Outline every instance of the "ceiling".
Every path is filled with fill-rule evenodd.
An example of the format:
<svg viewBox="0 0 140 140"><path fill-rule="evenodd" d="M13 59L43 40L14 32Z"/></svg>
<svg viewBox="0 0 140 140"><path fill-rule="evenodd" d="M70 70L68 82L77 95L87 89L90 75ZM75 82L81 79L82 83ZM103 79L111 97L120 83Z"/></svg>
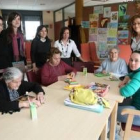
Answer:
<svg viewBox="0 0 140 140"><path fill-rule="evenodd" d="M11 10L9 9L22 10L39 10L44 11L42 10L50 11L54 11L61 8L66 6L74 2L76 0L0 0L0 9L7 9ZM84 2L84 6L102 5L104 4L113 3L126 2L127 0L94 0L96 1L88 0L83 0ZM129 1L131 0L128 0Z"/></svg>

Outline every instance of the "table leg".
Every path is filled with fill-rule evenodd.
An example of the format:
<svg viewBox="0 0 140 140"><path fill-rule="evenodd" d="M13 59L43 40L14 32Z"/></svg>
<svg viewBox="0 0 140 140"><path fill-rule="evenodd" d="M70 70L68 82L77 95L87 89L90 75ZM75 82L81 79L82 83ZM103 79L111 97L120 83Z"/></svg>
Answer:
<svg viewBox="0 0 140 140"><path fill-rule="evenodd" d="M116 102L116 103L113 110L111 114L110 127L110 140L115 140L115 134L117 119L117 114L118 106L118 102Z"/></svg>
<svg viewBox="0 0 140 140"><path fill-rule="evenodd" d="M100 140L107 140L107 131L108 125L108 121L107 121L101 134Z"/></svg>

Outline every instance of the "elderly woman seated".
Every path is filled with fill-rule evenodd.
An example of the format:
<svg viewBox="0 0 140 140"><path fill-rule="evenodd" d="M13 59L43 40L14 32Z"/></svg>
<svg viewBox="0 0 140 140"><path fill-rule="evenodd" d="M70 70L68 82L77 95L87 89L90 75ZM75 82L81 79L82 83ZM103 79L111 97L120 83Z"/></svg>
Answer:
<svg viewBox="0 0 140 140"><path fill-rule="evenodd" d="M125 76L128 72L128 68L126 63L125 60L124 60L120 58L119 57L119 48L115 47L114 47L110 49L109 52L109 58L103 61L101 65L95 72L96 73L101 73L105 74L107 73L111 73L118 77Z"/></svg>
<svg viewBox="0 0 140 140"><path fill-rule="evenodd" d="M44 94L45 94L43 90L40 85L39 85L35 83L31 83L26 81L22 81L23 74L22 73L19 69L14 67L6 68L3 74L2 78L0 82L0 112L5 113L11 113L16 111L20 111L21 108L25 108L29 107L29 102L28 100L22 101L18 99L26 94L26 92L31 92L32 90L35 94L36 92L36 98L33 98L29 100L37 105L35 106L40 106L43 102L44 104Z"/></svg>
<svg viewBox="0 0 140 140"><path fill-rule="evenodd" d="M47 86L57 81L61 81L65 80L68 76L69 75L74 78L76 73L76 70L72 67L65 63L66 62L61 61L61 53L58 48L56 48L52 47L50 51L50 55L49 60L42 68L41 73L41 83L46 86Z"/></svg>

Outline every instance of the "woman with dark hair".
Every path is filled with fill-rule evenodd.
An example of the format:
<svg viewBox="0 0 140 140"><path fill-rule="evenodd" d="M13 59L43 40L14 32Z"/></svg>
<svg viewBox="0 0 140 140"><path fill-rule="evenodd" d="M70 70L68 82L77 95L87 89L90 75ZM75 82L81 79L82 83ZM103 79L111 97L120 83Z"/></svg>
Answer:
<svg viewBox="0 0 140 140"><path fill-rule="evenodd" d="M5 43L4 46L2 46L4 50L3 55L3 68L5 68L9 67L13 65L12 62L15 62L24 61L25 65L26 65L25 53L24 46L24 40L23 35L21 29L21 18L20 14L16 12L13 12L9 14L7 22L8 26L6 30L3 30L2 35L2 37Z"/></svg>
<svg viewBox="0 0 140 140"><path fill-rule="evenodd" d="M51 46L51 42L47 35L48 35L48 28L47 30L46 26L42 25L40 25L37 29L36 35L32 42L31 47L31 58L33 66L33 71L35 72L39 71L37 70L42 67L46 62L48 58L48 54L50 51Z"/></svg>
<svg viewBox="0 0 140 140"><path fill-rule="evenodd" d="M131 17L129 24L129 29L132 36L131 43L131 47L132 51L136 51L136 50L140 51L140 15L133 15L135 16Z"/></svg>
<svg viewBox="0 0 140 140"><path fill-rule="evenodd" d="M61 53L59 49L54 47L52 47L50 51L49 61L42 67L41 72L41 81L42 85L47 86L57 81L63 81L69 76L66 74L69 74L74 78L76 74L76 70L72 67L65 63L66 62L61 61Z"/></svg>
<svg viewBox="0 0 140 140"><path fill-rule="evenodd" d="M73 51L77 58L78 57L81 61L85 62L85 61L81 56L81 54L80 54L74 41L70 39L70 29L67 27L63 27L60 32L60 36L59 40L55 41L54 47L58 48L61 52L62 53L61 55L61 59L65 62L70 65L72 65L71 59L71 55L72 51Z"/></svg>
<svg viewBox="0 0 140 140"><path fill-rule="evenodd" d="M129 67L131 71L127 76L125 76L124 80L120 82L119 86L120 90L120 94L125 97L132 97L132 98L128 100L126 98L121 105L119 103L118 112L118 119L116 119L120 122L122 122L126 123L128 115L121 115L121 113L123 109L127 109L140 110L140 53L139 51L135 51L133 52L132 52L129 63ZM132 125L140 126L140 116L136 115L135 114Z"/></svg>

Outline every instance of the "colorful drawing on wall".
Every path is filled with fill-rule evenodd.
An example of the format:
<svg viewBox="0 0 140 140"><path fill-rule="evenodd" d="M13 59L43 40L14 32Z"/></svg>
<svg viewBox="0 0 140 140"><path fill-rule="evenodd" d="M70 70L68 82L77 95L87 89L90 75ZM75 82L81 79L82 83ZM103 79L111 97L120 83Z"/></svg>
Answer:
<svg viewBox="0 0 140 140"><path fill-rule="evenodd" d="M98 49L99 57L102 58L107 58L108 56L107 46L107 42L98 42Z"/></svg>
<svg viewBox="0 0 140 140"><path fill-rule="evenodd" d="M127 45L128 43L128 38L123 39L125 38L118 38L118 45Z"/></svg>
<svg viewBox="0 0 140 140"><path fill-rule="evenodd" d="M114 23L110 22L109 24L108 22L107 28L113 28L117 29L118 27L118 23Z"/></svg>
<svg viewBox="0 0 140 140"><path fill-rule="evenodd" d="M128 40L129 32L127 31L121 30L123 31L118 31L118 44L123 44L124 45L128 44Z"/></svg>
<svg viewBox="0 0 140 140"><path fill-rule="evenodd" d="M82 28L89 28L90 26L89 21L81 21L81 24Z"/></svg>
<svg viewBox="0 0 140 140"><path fill-rule="evenodd" d="M115 12L111 12L111 22L118 22L118 11L113 11Z"/></svg>
<svg viewBox="0 0 140 140"><path fill-rule="evenodd" d="M94 13L103 14L103 6L94 6Z"/></svg>
<svg viewBox="0 0 140 140"><path fill-rule="evenodd" d="M127 4L122 4L120 5L119 6L119 16L123 16L126 15L127 8Z"/></svg>
<svg viewBox="0 0 140 140"><path fill-rule="evenodd" d="M118 23L108 23L108 24L107 28L108 26L107 35L109 37L117 37L117 33Z"/></svg>
<svg viewBox="0 0 140 140"><path fill-rule="evenodd" d="M97 28L89 28L89 34L97 34Z"/></svg>
<svg viewBox="0 0 140 140"><path fill-rule="evenodd" d="M105 7L104 10L104 17L110 17L111 15L111 7Z"/></svg>
<svg viewBox="0 0 140 140"><path fill-rule="evenodd" d="M98 41L101 42L107 42L107 28L98 28Z"/></svg>
<svg viewBox="0 0 140 140"><path fill-rule="evenodd" d="M89 14L89 21L98 21L99 18L99 14Z"/></svg>
<svg viewBox="0 0 140 140"><path fill-rule="evenodd" d="M116 45L117 43L117 38L108 37L107 40L107 44L112 44Z"/></svg>
<svg viewBox="0 0 140 140"><path fill-rule="evenodd" d="M128 30L128 23L119 23L118 26L118 30Z"/></svg>
<svg viewBox="0 0 140 140"><path fill-rule="evenodd" d="M103 28L107 28L107 25L109 21L109 18L102 18L100 21L100 27Z"/></svg>
<svg viewBox="0 0 140 140"><path fill-rule="evenodd" d="M98 26L98 22L96 21L90 21L90 28L97 28Z"/></svg>
<svg viewBox="0 0 140 140"><path fill-rule="evenodd" d="M121 30L123 31L118 31L118 38L128 38L129 32L127 31Z"/></svg>
<svg viewBox="0 0 140 140"><path fill-rule="evenodd" d="M97 41L97 35L91 34L89 36L89 42L96 41Z"/></svg>
<svg viewBox="0 0 140 140"><path fill-rule="evenodd" d="M120 16L119 18L119 22L122 23L127 23L129 21L130 15L123 15L125 16Z"/></svg>

